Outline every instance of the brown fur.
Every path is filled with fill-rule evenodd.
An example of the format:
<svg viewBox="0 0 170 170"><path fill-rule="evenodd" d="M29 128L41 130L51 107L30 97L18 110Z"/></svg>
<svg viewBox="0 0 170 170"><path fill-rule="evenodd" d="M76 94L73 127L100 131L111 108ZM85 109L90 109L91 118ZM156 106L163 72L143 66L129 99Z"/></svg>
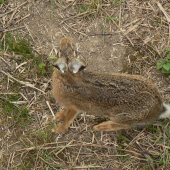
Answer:
<svg viewBox="0 0 170 170"><path fill-rule="evenodd" d="M141 76L136 75L120 74L115 74L111 75L107 74L99 74L84 70L74 73L68 69L68 71L62 73L59 69L55 68L53 75L53 93L54 97L59 103L65 107L65 110L61 111L55 116L55 120L64 120L64 122L57 127L56 126L55 133L65 133L70 125L74 119L77 113L81 111L86 111L87 113L101 115L109 117L111 121L104 122L94 127L95 130L103 131L111 131L128 128L145 123L151 122L159 116L163 110L161 98L159 93L156 87L152 82L145 78ZM67 66L71 61L70 56L74 56L74 52L71 41L66 38L61 40L60 47L60 57L63 57L67 58ZM54 65L55 67L55 60Z"/></svg>

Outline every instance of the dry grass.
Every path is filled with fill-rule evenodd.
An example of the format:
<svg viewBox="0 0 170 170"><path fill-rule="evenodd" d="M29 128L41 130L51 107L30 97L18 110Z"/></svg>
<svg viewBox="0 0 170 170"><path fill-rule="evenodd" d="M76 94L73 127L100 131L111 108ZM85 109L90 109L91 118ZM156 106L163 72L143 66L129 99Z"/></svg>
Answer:
<svg viewBox="0 0 170 170"><path fill-rule="evenodd" d="M59 108L59 104L56 104L51 94L51 81L52 69L47 55L43 54L40 49L46 48L46 44L39 42L42 46L35 46L36 40L34 34L34 30L30 30L27 24L30 14L24 10L33 7L38 13L38 7L36 3L26 1L18 3L8 1L0 5L2 12L0 15L0 36L1 40L0 47L0 111L1 115L0 122L0 169L37 169L44 169L48 170L57 169L114 169L140 169L165 170L170 169L170 126L168 120L162 121L155 121L153 124L143 128L135 128L127 130L115 132L103 133L93 131L93 125L105 120L105 118L94 117L88 113L80 113L75 120L66 134L62 135L52 133L51 130L55 125L52 118ZM140 74L151 79L158 87L162 96L163 100L167 102L170 98L169 89L169 78L156 71L156 64L159 59L165 57L166 53L164 49L170 47L170 13L169 8L170 4L167 0L155 1L143 1L133 0L123 1L119 0L107 1L46 1L40 0L39 3L45 3L51 7L51 14L54 18L56 8L61 13L60 23L63 34L68 31L78 34L82 37L95 36L102 36L105 43L105 36L111 36L118 34L123 37L119 44L126 46L126 51L123 71L135 74ZM98 17L103 23L103 28L96 33L94 28L88 32L85 27L94 21ZM49 55L57 52L54 46ZM13 42L10 48L10 42ZM21 50L28 48L26 51ZM21 47L22 44L26 45Z"/></svg>

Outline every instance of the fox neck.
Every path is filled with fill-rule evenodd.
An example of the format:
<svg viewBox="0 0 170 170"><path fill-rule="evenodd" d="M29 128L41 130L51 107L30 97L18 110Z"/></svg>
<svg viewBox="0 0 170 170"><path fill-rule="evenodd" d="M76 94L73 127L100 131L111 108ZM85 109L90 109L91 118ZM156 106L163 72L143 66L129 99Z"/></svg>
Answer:
<svg viewBox="0 0 170 170"><path fill-rule="evenodd" d="M76 73L76 74L69 71L64 73L62 73L58 70L56 70L58 79L59 79L65 84L69 84L67 83L71 84L75 84L79 81L81 81L81 78L79 73Z"/></svg>

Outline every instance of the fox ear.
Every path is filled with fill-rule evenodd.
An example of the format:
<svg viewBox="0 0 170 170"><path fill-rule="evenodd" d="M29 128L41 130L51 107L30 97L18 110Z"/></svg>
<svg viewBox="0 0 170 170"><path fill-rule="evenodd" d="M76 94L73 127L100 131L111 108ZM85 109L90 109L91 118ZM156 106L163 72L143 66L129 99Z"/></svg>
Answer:
<svg viewBox="0 0 170 170"><path fill-rule="evenodd" d="M69 65L70 66L68 66L70 71L74 73L76 73L84 69L87 65L87 64L84 60L77 58L75 59L73 59Z"/></svg>
<svg viewBox="0 0 170 170"><path fill-rule="evenodd" d="M67 71L68 71L68 66L67 65L66 58L57 58L59 59L54 59L54 62L53 60L52 65L62 72L63 73Z"/></svg>

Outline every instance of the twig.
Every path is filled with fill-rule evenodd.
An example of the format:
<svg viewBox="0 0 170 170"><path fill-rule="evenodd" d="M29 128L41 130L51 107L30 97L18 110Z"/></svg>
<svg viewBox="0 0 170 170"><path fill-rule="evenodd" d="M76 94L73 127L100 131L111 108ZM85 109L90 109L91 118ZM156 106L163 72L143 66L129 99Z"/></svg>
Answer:
<svg viewBox="0 0 170 170"><path fill-rule="evenodd" d="M17 7L8 12L4 13L5 14L0 15L0 17L2 17L14 11L27 3L29 2L27 1L23 3Z"/></svg>
<svg viewBox="0 0 170 170"><path fill-rule="evenodd" d="M74 16L69 17L64 20L59 24L61 24L70 19L71 19L84 15L88 13L89 12L85 12L78 14ZM91 14L94 13L93 11Z"/></svg>
<svg viewBox="0 0 170 170"><path fill-rule="evenodd" d="M29 14L25 16L24 17L17 21L12 25L14 25L18 23L31 15L32 14Z"/></svg>
<svg viewBox="0 0 170 170"><path fill-rule="evenodd" d="M55 169L55 170L59 170L57 169L50 163L46 161L41 157L39 155L39 158L51 167Z"/></svg>
<svg viewBox="0 0 170 170"><path fill-rule="evenodd" d="M12 101L9 103L15 104L19 104L17 105L21 104L25 104L29 102L26 101Z"/></svg>
<svg viewBox="0 0 170 170"><path fill-rule="evenodd" d="M81 146L78 153L76 158L72 166L74 166L76 162L77 161L82 148L82 144Z"/></svg>
<svg viewBox="0 0 170 170"><path fill-rule="evenodd" d="M101 168L101 166L94 166L88 165L90 166L76 166L72 168L77 169L87 169L91 168L92 169Z"/></svg>
<svg viewBox="0 0 170 170"><path fill-rule="evenodd" d="M87 35L79 31L78 31L67 24L65 22L65 26L66 25L71 29L76 32L82 34L83 36L87 36Z"/></svg>
<svg viewBox="0 0 170 170"><path fill-rule="evenodd" d="M43 88L41 89L45 92L48 86L51 81L51 79L49 79L47 83L45 83Z"/></svg>
<svg viewBox="0 0 170 170"><path fill-rule="evenodd" d="M157 2L157 4L158 6L165 16L169 24L169 39L170 37L170 17L167 13L159 2Z"/></svg>
<svg viewBox="0 0 170 170"><path fill-rule="evenodd" d="M138 18L129 23L123 26L125 28L139 21L141 18Z"/></svg>
<svg viewBox="0 0 170 170"><path fill-rule="evenodd" d="M0 60L1 59L10 67L12 66L4 59L0 56Z"/></svg>
<svg viewBox="0 0 170 170"><path fill-rule="evenodd" d="M6 73L2 70L0 70L0 72L1 72L7 76L11 78L19 83L28 87L30 87L39 91L43 93L44 94L46 93L40 89L36 88L34 85L29 83L30 82L25 82L18 80L12 76L8 73Z"/></svg>
<svg viewBox="0 0 170 170"><path fill-rule="evenodd" d="M16 67L16 70L22 66L28 63L26 62L24 62L22 63Z"/></svg>
<svg viewBox="0 0 170 170"><path fill-rule="evenodd" d="M95 125L96 124L91 124L93 125L88 125L82 130L77 134L80 134L84 131L88 129L86 128L88 128Z"/></svg>
<svg viewBox="0 0 170 170"><path fill-rule="evenodd" d="M46 103L49 108L51 112L53 117L55 116L55 115L48 101L46 101Z"/></svg>
<svg viewBox="0 0 170 170"><path fill-rule="evenodd" d="M122 30L113 19L112 21L119 29L123 35L123 36L127 38L127 39L134 48L134 45L128 36L126 36Z"/></svg>
<svg viewBox="0 0 170 170"><path fill-rule="evenodd" d="M115 35L117 33L87 33L88 36L94 36L101 35L105 36L110 35Z"/></svg>
<svg viewBox="0 0 170 170"><path fill-rule="evenodd" d="M134 142L135 146L139 149L137 150L140 150L142 155L143 155L145 159L148 159L147 155L145 153L140 145L136 142ZM123 131L122 130L123 135L127 137L125 138L127 138L132 141L134 139L132 137L125 135L127 134ZM147 162L150 164L150 165L152 169L152 170L156 170L155 169L150 161Z"/></svg>
<svg viewBox="0 0 170 170"><path fill-rule="evenodd" d="M126 36L122 30L117 24L114 20L111 20L121 32L122 33L124 37L126 37L129 42L130 42L133 47L134 47L134 45L131 41L128 36ZM109 16L106 11L105 13Z"/></svg>
<svg viewBox="0 0 170 170"><path fill-rule="evenodd" d="M144 19L142 19L139 23L131 27L125 32L124 31L124 36L128 35L129 33L130 32L131 32L139 26Z"/></svg>
<svg viewBox="0 0 170 170"><path fill-rule="evenodd" d="M58 155L60 153L71 144L74 140L71 140L68 144L58 151L55 155Z"/></svg>
<svg viewBox="0 0 170 170"><path fill-rule="evenodd" d="M10 23L11 23L12 20L17 11L17 10L16 8L12 15L9 21L7 22Z"/></svg>
<svg viewBox="0 0 170 170"><path fill-rule="evenodd" d="M9 169L10 163L11 158L13 153L11 153L8 160L7 170Z"/></svg>
<svg viewBox="0 0 170 170"><path fill-rule="evenodd" d="M5 29L9 27L17 24L23 20L31 15L32 14L29 14L25 16L19 20L14 23L15 22L10 23L3 28L0 29L0 31L4 31Z"/></svg>
<svg viewBox="0 0 170 170"><path fill-rule="evenodd" d="M157 2L157 4L158 6L165 16L168 22L170 23L170 17L167 13L159 2Z"/></svg>
<svg viewBox="0 0 170 170"><path fill-rule="evenodd" d="M33 41L35 42L35 41L30 31L30 30L26 24L25 25L25 26L29 33Z"/></svg>
<svg viewBox="0 0 170 170"><path fill-rule="evenodd" d="M94 144L90 143L77 144L69 145L75 140L73 140L70 142L65 146L57 146L62 149L58 151L55 155L57 155L62 152L65 148L73 147L84 146L96 147L103 148L111 149L114 147L111 147L103 145ZM43 146L47 146L46 145L42 146L41 146L26 148L18 150L15 151L18 152L25 151L27 152L32 150L39 149L39 150L41 149L45 150L50 149L56 149L56 146L52 147L51 146L49 147L45 147ZM117 150L127 152L128 152L139 156L142 155L137 152L131 150L123 149L116 148L115 150ZM55 146L56 142L54 143L49 143L50 145L54 144ZM55 152L55 150L51 151L53 152L49 152L51 153Z"/></svg>
<svg viewBox="0 0 170 170"><path fill-rule="evenodd" d="M13 31L19 29L26 27L24 26L19 26L21 27L14 28L7 30L2 31L5 32L3 33Z"/></svg>
<svg viewBox="0 0 170 170"><path fill-rule="evenodd" d="M144 44L144 42L140 44L134 44L134 46L144 46L145 45L153 49L159 56L160 58L161 56L159 52L159 50L158 52L155 48L148 44ZM143 41L142 38L141 40Z"/></svg>

